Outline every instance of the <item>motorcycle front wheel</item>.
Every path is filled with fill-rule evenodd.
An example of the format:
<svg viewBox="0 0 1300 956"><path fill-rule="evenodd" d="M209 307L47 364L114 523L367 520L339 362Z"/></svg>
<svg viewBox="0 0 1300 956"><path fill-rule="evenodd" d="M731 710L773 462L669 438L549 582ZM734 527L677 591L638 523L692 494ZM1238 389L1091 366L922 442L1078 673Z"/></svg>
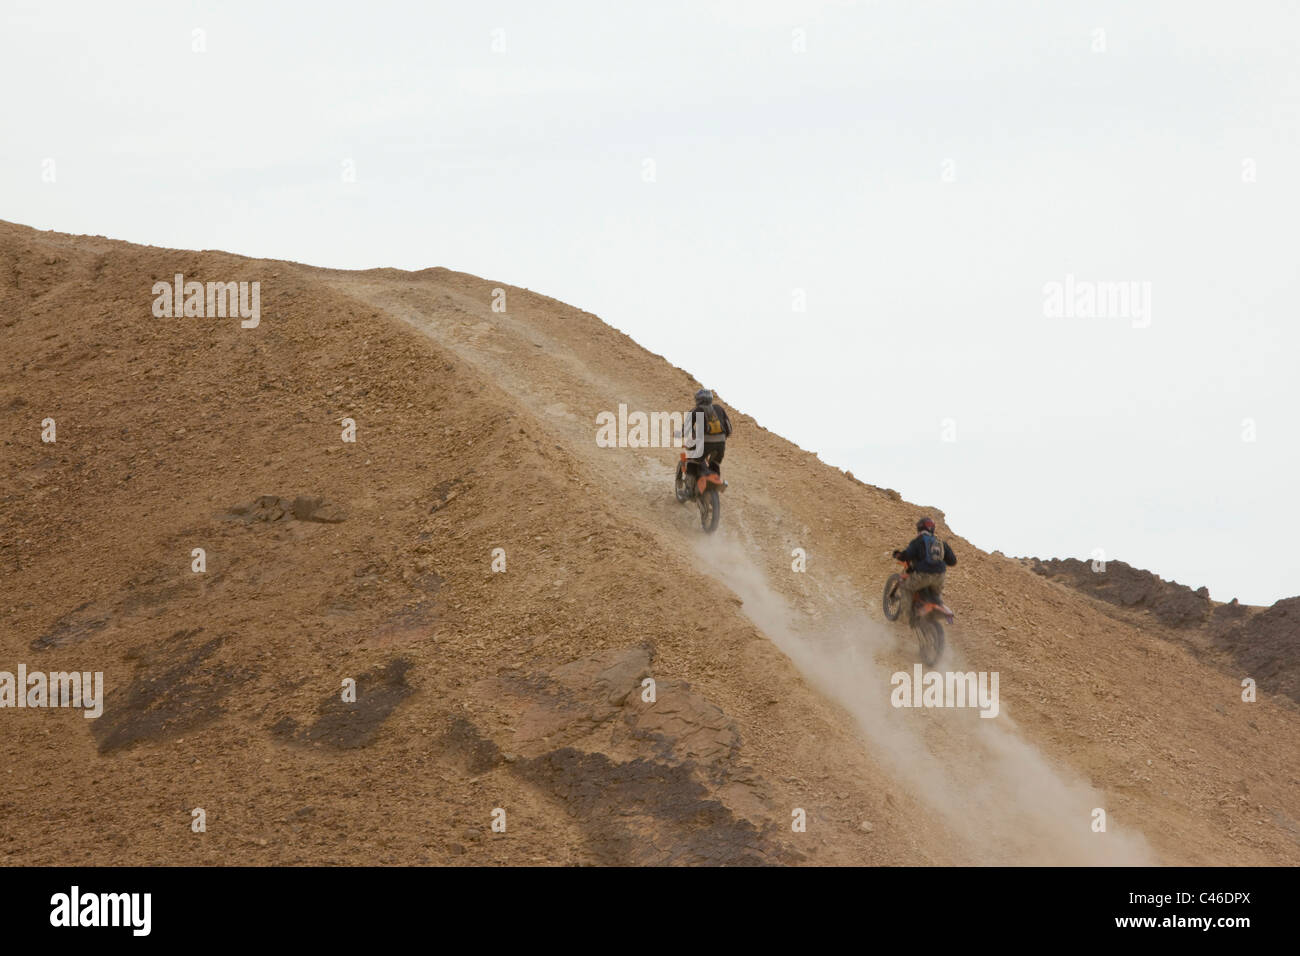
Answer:
<svg viewBox="0 0 1300 956"><path fill-rule="evenodd" d="M902 595L900 589L901 575L896 573L889 576L885 586L882 598L882 610L888 621L896 621L900 615L902 604Z"/></svg>

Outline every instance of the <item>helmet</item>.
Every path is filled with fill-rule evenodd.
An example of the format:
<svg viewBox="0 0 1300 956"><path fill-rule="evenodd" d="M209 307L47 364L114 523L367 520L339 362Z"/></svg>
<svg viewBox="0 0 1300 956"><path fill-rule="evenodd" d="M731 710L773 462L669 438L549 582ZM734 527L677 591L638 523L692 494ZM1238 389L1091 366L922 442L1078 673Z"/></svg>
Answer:
<svg viewBox="0 0 1300 956"><path fill-rule="evenodd" d="M711 391L707 389L701 389L695 393L695 401L699 404L711 404L713 400L713 395Z"/></svg>
<svg viewBox="0 0 1300 956"><path fill-rule="evenodd" d="M919 532L924 531L933 532L935 529L935 523L930 517L923 517L916 522L916 530Z"/></svg>

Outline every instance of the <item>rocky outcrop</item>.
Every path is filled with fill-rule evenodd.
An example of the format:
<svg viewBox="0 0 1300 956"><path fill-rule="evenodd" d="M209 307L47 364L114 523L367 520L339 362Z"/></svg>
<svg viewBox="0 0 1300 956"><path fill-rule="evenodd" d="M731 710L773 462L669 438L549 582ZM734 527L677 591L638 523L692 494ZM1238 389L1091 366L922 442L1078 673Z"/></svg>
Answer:
<svg viewBox="0 0 1300 956"><path fill-rule="evenodd" d="M1036 573L1061 582L1120 607L1151 611L1162 623L1175 627L1203 624L1210 616L1214 607L1205 586L1195 590L1184 585L1164 580L1151 572L1135 568L1121 561L1091 562L1072 558L1043 560L1032 558L1030 566Z"/></svg>

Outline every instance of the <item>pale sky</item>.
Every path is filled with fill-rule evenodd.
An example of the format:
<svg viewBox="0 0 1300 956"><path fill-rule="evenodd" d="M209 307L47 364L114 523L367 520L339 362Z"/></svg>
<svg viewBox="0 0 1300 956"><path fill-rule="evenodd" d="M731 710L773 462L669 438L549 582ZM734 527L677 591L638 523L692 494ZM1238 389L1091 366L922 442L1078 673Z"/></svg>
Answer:
<svg viewBox="0 0 1300 956"><path fill-rule="evenodd" d="M442 266L537 290L589 311L691 372L762 424L865 480L944 510L953 529L983 548L1015 555L1090 557L1094 549L1226 599L1262 604L1299 593L1297 492L1297 224L1300 220L1300 5L1284 2L846 2L470 3L65 2L5 0L0 38L0 218L46 229L347 268ZM1044 286L1074 281L1150 283L1150 321L1111 316L1054 318L1044 314Z"/></svg>

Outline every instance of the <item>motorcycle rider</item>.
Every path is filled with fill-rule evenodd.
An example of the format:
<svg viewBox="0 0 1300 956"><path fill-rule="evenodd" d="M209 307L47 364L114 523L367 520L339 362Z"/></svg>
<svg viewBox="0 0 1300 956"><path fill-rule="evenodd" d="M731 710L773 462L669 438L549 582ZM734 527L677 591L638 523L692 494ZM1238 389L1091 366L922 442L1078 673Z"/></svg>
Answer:
<svg viewBox="0 0 1300 956"><path fill-rule="evenodd" d="M732 427L724 407L715 402L711 390L701 388L695 394L695 407L683 417L683 442L688 451L686 473L694 479L698 477L701 464L707 461L720 474L720 466L725 454L726 439L732 434ZM701 449L698 455L691 457L689 451L696 447ZM690 483L692 496L695 492L695 483L693 479ZM700 446L696 446L695 442L702 442ZM700 434L696 434L698 425Z"/></svg>
<svg viewBox="0 0 1300 956"><path fill-rule="evenodd" d="M891 553L896 560L907 561L912 569L900 585L901 596L909 616L909 623L914 622L914 607L913 600L915 593L927 587L932 590L936 602L941 604L946 568L956 564L956 556L947 543L935 535L935 523L930 517L923 517L917 521L916 528L919 533L903 551L896 550Z"/></svg>

